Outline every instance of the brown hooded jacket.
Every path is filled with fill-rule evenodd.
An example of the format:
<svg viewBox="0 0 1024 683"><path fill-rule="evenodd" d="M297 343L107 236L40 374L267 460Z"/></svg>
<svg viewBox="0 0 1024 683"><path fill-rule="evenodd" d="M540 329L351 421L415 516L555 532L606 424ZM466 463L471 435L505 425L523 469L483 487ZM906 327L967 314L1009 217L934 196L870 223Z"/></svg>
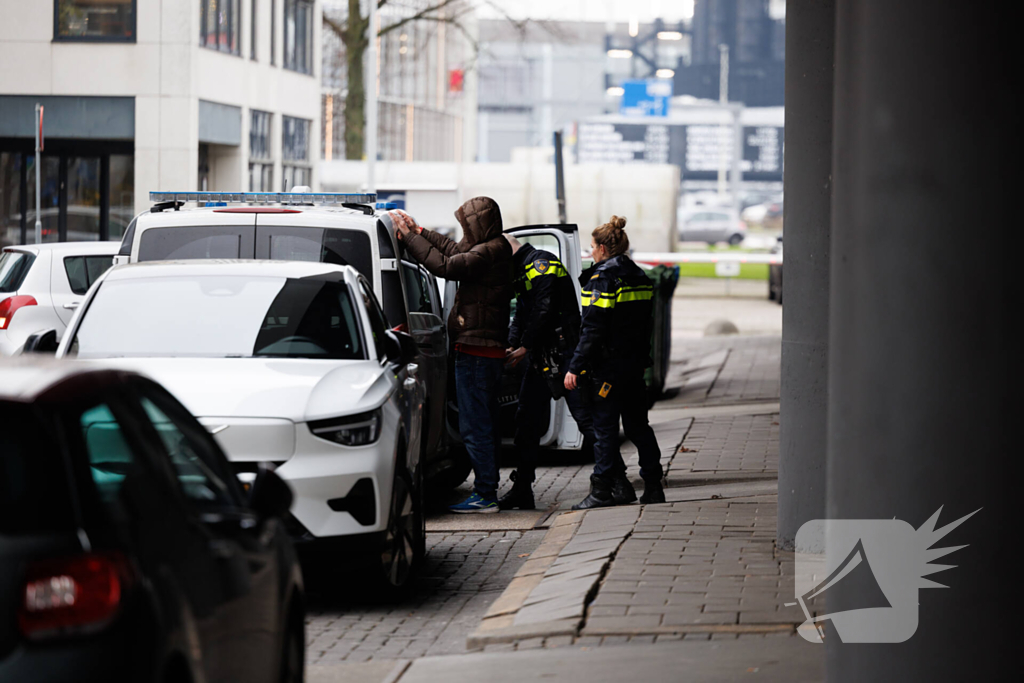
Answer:
<svg viewBox="0 0 1024 683"><path fill-rule="evenodd" d="M409 254L435 276L461 283L448 322L449 335L453 342L470 345L503 348L507 347L512 289L512 252L510 244L502 235L502 222L499 207L492 198L476 197L465 202L455 214L463 229L463 238L458 243L434 231L424 230L418 234L409 234L403 240Z"/></svg>

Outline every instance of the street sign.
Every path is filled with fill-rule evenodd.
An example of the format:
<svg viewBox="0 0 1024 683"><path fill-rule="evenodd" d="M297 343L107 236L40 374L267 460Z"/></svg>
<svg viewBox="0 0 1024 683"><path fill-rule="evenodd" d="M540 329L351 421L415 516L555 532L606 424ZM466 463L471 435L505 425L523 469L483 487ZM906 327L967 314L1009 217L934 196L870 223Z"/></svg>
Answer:
<svg viewBox="0 0 1024 683"><path fill-rule="evenodd" d="M669 102L672 95L672 82L662 79L650 79L646 80L627 80L622 83L623 93L620 103L620 113L626 116L657 116L664 117L668 115Z"/></svg>
<svg viewBox="0 0 1024 683"><path fill-rule="evenodd" d="M736 261L720 261L715 264L715 273L717 277L737 277L740 273L741 264Z"/></svg>

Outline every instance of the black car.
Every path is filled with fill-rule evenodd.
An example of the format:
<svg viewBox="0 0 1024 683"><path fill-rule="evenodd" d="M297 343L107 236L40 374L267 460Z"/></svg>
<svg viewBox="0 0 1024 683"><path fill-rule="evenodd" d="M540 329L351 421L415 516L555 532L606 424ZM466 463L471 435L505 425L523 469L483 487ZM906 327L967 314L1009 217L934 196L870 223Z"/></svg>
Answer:
<svg viewBox="0 0 1024 683"><path fill-rule="evenodd" d="M260 472L247 495L232 474L224 454L204 428L161 386L136 374L68 362L16 360L0 364L0 681L302 681L304 669L304 592L299 564L281 518L291 505L291 490L273 471Z"/></svg>

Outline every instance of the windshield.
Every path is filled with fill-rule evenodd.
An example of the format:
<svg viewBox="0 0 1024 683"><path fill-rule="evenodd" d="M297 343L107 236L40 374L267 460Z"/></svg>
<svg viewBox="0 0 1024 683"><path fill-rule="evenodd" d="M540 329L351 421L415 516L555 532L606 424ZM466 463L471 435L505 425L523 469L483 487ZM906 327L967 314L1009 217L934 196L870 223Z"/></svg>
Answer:
<svg viewBox="0 0 1024 683"><path fill-rule="evenodd" d="M18 291L36 256L23 252L5 251L0 254L0 293L8 293Z"/></svg>
<svg viewBox="0 0 1024 683"><path fill-rule="evenodd" d="M309 278L215 276L163 277L103 282L82 318L67 355L80 358L138 357L264 357L342 359L365 359L357 313L344 283Z"/></svg>

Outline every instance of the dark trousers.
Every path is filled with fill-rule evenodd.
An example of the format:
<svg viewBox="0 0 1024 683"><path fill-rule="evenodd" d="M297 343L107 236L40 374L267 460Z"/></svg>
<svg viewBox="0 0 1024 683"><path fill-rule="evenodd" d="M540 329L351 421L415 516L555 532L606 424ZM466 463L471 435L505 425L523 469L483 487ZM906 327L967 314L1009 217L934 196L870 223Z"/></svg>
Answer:
<svg viewBox="0 0 1024 683"><path fill-rule="evenodd" d="M660 449L653 431L648 422L647 391L643 376L643 370L632 369L615 372L595 372L576 392L588 392L596 440L594 448L595 462L594 473L600 476L616 476L625 473L625 465L620 451L619 432L620 416L625 435L638 449L641 478L648 480L660 480L663 474L660 458ZM597 393L606 382L610 386L606 397L602 397Z"/></svg>
<svg viewBox="0 0 1024 683"><path fill-rule="evenodd" d="M499 407L498 399L504 363L504 359L481 357L458 352L455 359L455 373L456 393L459 412L459 429L475 473L474 491L484 499L491 500L496 498L499 479L497 461L497 454L500 447L500 438L498 433Z"/></svg>
<svg viewBox="0 0 1024 683"><path fill-rule="evenodd" d="M540 453L540 441L547 430L550 421L551 391L543 375L532 364L528 364L522 381L516 415L516 426L515 443L518 454L517 481L528 483L533 482ZM584 437L590 441L594 441L594 432L590 413L584 406L580 392L574 391L567 394L565 398L571 414ZM529 356L523 362L529 363Z"/></svg>

